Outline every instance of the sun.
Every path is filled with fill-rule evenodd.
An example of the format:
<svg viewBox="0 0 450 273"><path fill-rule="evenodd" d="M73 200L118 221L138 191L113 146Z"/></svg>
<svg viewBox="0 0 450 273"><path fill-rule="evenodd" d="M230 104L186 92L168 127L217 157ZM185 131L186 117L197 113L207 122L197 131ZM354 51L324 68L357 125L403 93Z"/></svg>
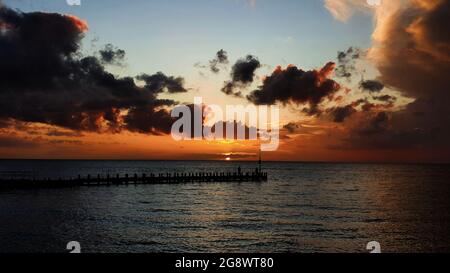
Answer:
<svg viewBox="0 0 450 273"><path fill-rule="evenodd" d="M231 158L230 157L226 157L225 160L227 161L231 161Z"/></svg>

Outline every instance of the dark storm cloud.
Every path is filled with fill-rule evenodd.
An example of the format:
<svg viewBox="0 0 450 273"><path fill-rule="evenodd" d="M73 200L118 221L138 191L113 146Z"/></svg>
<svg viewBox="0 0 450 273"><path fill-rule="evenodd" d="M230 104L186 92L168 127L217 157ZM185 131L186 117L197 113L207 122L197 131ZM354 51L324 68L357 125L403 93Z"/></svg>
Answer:
<svg viewBox="0 0 450 273"><path fill-rule="evenodd" d="M450 36L448 31L443 31L450 28L450 1L446 0L408 0L396 5L387 5L381 9L389 7L389 13L379 12L384 15L377 18L377 34L375 38L375 44L370 51L370 59L374 61L380 75L376 80L363 82L361 88L372 93L372 99L386 104L378 104L368 101L360 103L363 113L353 114L351 118L353 127L349 129L344 145L339 148L362 149L436 148L442 151L450 151L450 127L450 113L448 92L450 84ZM417 99L403 110L392 112L386 110L398 99L389 95L373 95L383 90L384 86L398 90L405 96ZM435 158L436 161L450 161L450 156L444 158ZM345 59L346 53L340 56Z"/></svg>
<svg viewBox="0 0 450 273"><path fill-rule="evenodd" d="M296 132L300 129L300 126L297 124L292 122L290 123L289 123L283 126L283 128L287 130L288 132L292 134Z"/></svg>
<svg viewBox="0 0 450 273"><path fill-rule="evenodd" d="M326 98L333 96L340 88L340 84L329 78L335 68L335 64L330 62L319 70L304 71L294 66L290 66L283 70L280 66L269 76L264 79L262 86L247 96L248 100L258 105L271 105L278 102L285 104L291 103L296 104L309 104L310 108L307 112L312 113L316 113L317 106Z"/></svg>
<svg viewBox="0 0 450 273"><path fill-rule="evenodd" d="M362 107L361 107L363 112L370 112L377 106L373 103L371 103L367 101L367 102L362 105Z"/></svg>
<svg viewBox="0 0 450 273"><path fill-rule="evenodd" d="M8 128L11 124L12 123L8 120L4 119L0 119L0 129L4 128Z"/></svg>
<svg viewBox="0 0 450 273"><path fill-rule="evenodd" d="M235 90L242 88L248 87L254 80L256 70L262 66L260 62L255 56L249 55L244 58L239 60L233 65L231 75L231 80L225 83L224 87L222 88L222 92L228 95L241 96L241 92Z"/></svg>
<svg viewBox="0 0 450 273"><path fill-rule="evenodd" d="M393 125L395 122L393 120L395 113L388 113L383 111L381 112L372 112L366 115L351 129L347 138L346 137L340 149L346 148L349 149L374 149L378 150L383 149L410 149L427 147L436 147L434 142L439 139L439 130L435 129L430 131L424 131L418 128L411 129L403 128Z"/></svg>
<svg viewBox="0 0 450 273"><path fill-rule="evenodd" d="M80 137L84 135L77 131L66 131L51 129L46 134L47 136L54 137Z"/></svg>
<svg viewBox="0 0 450 273"><path fill-rule="evenodd" d="M222 126L223 130L223 134L226 138L228 130L229 126L234 128L233 131L233 139L236 140L243 140L238 138L238 132L239 130L243 130L244 134L244 139L249 141L250 137L250 132L252 131L257 132L257 128L255 127L250 127L239 121L220 121L215 123L215 124L211 126L206 126L206 125L203 127L208 127L210 128L212 132L216 132L218 126Z"/></svg>
<svg viewBox="0 0 450 273"><path fill-rule="evenodd" d="M188 91L184 87L184 79L180 77L167 76L161 72L151 75L143 74L137 77L137 79L145 82L145 88L151 92L156 94L165 92L172 93L182 93Z"/></svg>
<svg viewBox="0 0 450 273"><path fill-rule="evenodd" d="M385 112L378 112L374 116L370 118L368 122L364 124L357 130L358 134L365 136L370 136L382 133L386 131L389 125L389 115Z"/></svg>
<svg viewBox="0 0 450 273"><path fill-rule="evenodd" d="M351 105L347 105L347 106L333 108L330 112L332 116L334 122L338 123L342 123L343 122L349 117L358 111Z"/></svg>
<svg viewBox="0 0 450 273"><path fill-rule="evenodd" d="M1 6L0 14L0 119L12 119L28 122L37 122L64 127L75 130L102 132L107 131L119 132L124 129L145 133L168 132L169 112L160 108L173 105L174 101L157 99L158 94L163 92L174 93L187 91L183 86L183 78L168 77L162 73L151 75L143 74L137 78L145 82L145 87L137 86L132 77L119 78L105 70L104 63L119 60L125 53L109 46L99 58L92 56L83 56L79 49L81 41L88 27L85 22L73 16L38 12L24 13Z"/></svg>
<svg viewBox="0 0 450 273"><path fill-rule="evenodd" d="M216 74L218 74L221 70L226 68L229 63L228 54L225 50L222 49L217 52L212 60L210 60L208 64L203 64L202 62L198 62L194 64L194 67L200 69L207 69ZM200 75L204 76L204 72L200 72L199 71Z"/></svg>
<svg viewBox="0 0 450 273"><path fill-rule="evenodd" d="M407 4L393 13L392 17L384 21L382 26L386 29L382 42L383 46L378 48L373 54L381 74L380 80L384 83L400 90L409 96L420 98L434 98L446 96L450 80L448 76L450 69L450 36L448 32L443 30L450 28L450 1L446 0L427 1L423 0L418 0Z"/></svg>
<svg viewBox="0 0 450 273"><path fill-rule="evenodd" d="M355 66L357 60L361 57L362 53L360 49L353 47L349 47L346 51L342 51L338 52L338 58L337 56L338 61L336 71L336 76L339 77L349 79L354 75L357 70Z"/></svg>
<svg viewBox="0 0 450 273"><path fill-rule="evenodd" d="M125 58L126 52L123 50L115 47L111 44L107 44L104 48L99 51L101 61L106 64L121 64Z"/></svg>
<svg viewBox="0 0 450 273"><path fill-rule="evenodd" d="M225 65L229 63L228 57L228 53L224 50L222 49L217 52L215 57L214 59L210 61L210 70L214 73L219 73L220 71L219 65Z"/></svg>
<svg viewBox="0 0 450 273"><path fill-rule="evenodd" d="M252 83L255 75L255 71L262 66L261 65L261 64L257 58L251 55L249 55L242 59L239 60L233 65L231 74L233 83L234 82L236 82L245 84Z"/></svg>
<svg viewBox="0 0 450 273"><path fill-rule="evenodd" d="M226 82L224 86L221 90L221 91L227 95L228 95L240 98L243 96L242 93L242 91L235 91L236 88L238 88L240 87L236 84L230 81L228 82Z"/></svg>
<svg viewBox="0 0 450 273"><path fill-rule="evenodd" d="M32 140L26 139L18 138L15 136L10 136L6 135L4 136L0 135L0 148L32 148L36 147L40 145L38 142Z"/></svg>
<svg viewBox="0 0 450 273"><path fill-rule="evenodd" d="M212 134L216 133L214 132L221 133L217 131L221 126L222 128L223 137L227 137L227 132L228 126L232 126L234 129L234 136L231 137L236 140L238 139L238 129L245 131L245 139L250 139L250 131L258 132L256 127L251 127L239 121L218 121L214 123L207 122L209 115L203 116L201 125L202 127L200 131L201 133L201 137L207 137L207 135L204 135L205 129L208 129ZM193 113L196 111L207 113L210 111L207 105L202 105L191 104L185 105L189 108L191 115L190 114L191 124L191 133L190 137L195 139L195 130L196 122L195 117ZM182 131L185 132L183 127Z"/></svg>
<svg viewBox="0 0 450 273"><path fill-rule="evenodd" d="M165 133L166 134L170 133L171 127L174 121L174 119L168 114L166 110L157 110L153 108L149 107L134 107L129 109L129 113L125 116L124 120L126 124L126 127L129 131L141 133L151 133L157 135L161 133ZM153 125L155 124L159 125L156 127Z"/></svg>
<svg viewBox="0 0 450 273"><path fill-rule="evenodd" d="M393 96L389 95L383 95L379 96L373 96L372 98L375 100L388 103L393 103L397 101L397 98Z"/></svg>
<svg viewBox="0 0 450 273"><path fill-rule="evenodd" d="M401 111L391 113L388 121L383 120L383 126L371 127L384 130L365 130L365 132L379 132L374 140L377 147L396 147L394 145L416 147L429 147L450 148L450 130L448 124L450 124L450 100L448 94L450 83L450 36L448 31L443 31L450 28L450 1L446 0L429 1L425 0L417 0L413 1L407 1L390 10L389 15L378 19L377 25L380 35L377 35L376 44L371 51L371 57L380 73L378 80L385 85L402 92L404 96L417 99ZM352 142L366 145L370 144L366 139ZM393 100L386 97L378 97L377 100ZM378 84L374 90L380 90L382 85ZM387 122L390 126L384 126Z"/></svg>
<svg viewBox="0 0 450 273"><path fill-rule="evenodd" d="M381 92L384 88L385 87L384 84L377 80L364 80L360 82L360 88L361 90L376 93Z"/></svg>

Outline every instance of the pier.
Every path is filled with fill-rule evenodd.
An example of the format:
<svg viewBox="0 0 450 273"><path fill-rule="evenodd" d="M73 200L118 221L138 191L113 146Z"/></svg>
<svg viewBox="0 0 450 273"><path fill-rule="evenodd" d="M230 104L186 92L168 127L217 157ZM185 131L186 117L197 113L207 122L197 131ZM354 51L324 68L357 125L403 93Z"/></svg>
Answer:
<svg viewBox="0 0 450 273"><path fill-rule="evenodd" d="M29 189L54 188L96 187L106 186L160 184L174 184L197 183L227 183L258 182L264 182L268 180L268 174L259 170L252 172L242 172L240 171L232 173L228 172L204 172L182 173L162 173L156 174L152 173L148 174L118 175L120 174L103 176L99 175L94 176L88 175L84 177L80 176L70 179L12 179L4 180L0 179L0 189Z"/></svg>

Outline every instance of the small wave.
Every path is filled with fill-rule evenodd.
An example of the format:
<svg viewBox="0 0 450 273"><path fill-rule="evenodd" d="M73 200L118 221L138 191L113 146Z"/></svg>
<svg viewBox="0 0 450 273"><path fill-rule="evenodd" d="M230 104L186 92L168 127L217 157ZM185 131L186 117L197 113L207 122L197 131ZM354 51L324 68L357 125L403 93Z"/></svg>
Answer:
<svg viewBox="0 0 450 273"><path fill-rule="evenodd" d="M321 233L329 233L333 232L333 230L322 228L315 228L311 229L302 229L303 232Z"/></svg>
<svg viewBox="0 0 450 273"><path fill-rule="evenodd" d="M164 244L154 241L121 241L121 244L132 246L140 245L143 246L163 245Z"/></svg>
<svg viewBox="0 0 450 273"><path fill-rule="evenodd" d="M368 223L379 223L386 222L386 220L377 218L375 219L367 219L363 220L363 222Z"/></svg>

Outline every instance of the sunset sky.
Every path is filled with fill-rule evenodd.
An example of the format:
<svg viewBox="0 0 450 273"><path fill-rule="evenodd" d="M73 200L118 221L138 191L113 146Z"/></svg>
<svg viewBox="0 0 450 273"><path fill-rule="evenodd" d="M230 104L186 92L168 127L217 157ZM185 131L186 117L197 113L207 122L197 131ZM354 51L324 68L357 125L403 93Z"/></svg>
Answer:
<svg viewBox="0 0 450 273"><path fill-rule="evenodd" d="M448 90L450 85L450 39L448 35L450 0L394 0L386 1L346 0L244 0L98 1L82 0L82 6L68 6L65 0L0 0L0 158L53 159L153 159L256 160L259 144L255 141L174 141L170 135L170 111L176 104L192 104L195 97L203 97L205 104L232 105L238 104L280 105L281 145L277 151L264 153L264 160L303 161L404 162L450 162L450 114Z"/></svg>

